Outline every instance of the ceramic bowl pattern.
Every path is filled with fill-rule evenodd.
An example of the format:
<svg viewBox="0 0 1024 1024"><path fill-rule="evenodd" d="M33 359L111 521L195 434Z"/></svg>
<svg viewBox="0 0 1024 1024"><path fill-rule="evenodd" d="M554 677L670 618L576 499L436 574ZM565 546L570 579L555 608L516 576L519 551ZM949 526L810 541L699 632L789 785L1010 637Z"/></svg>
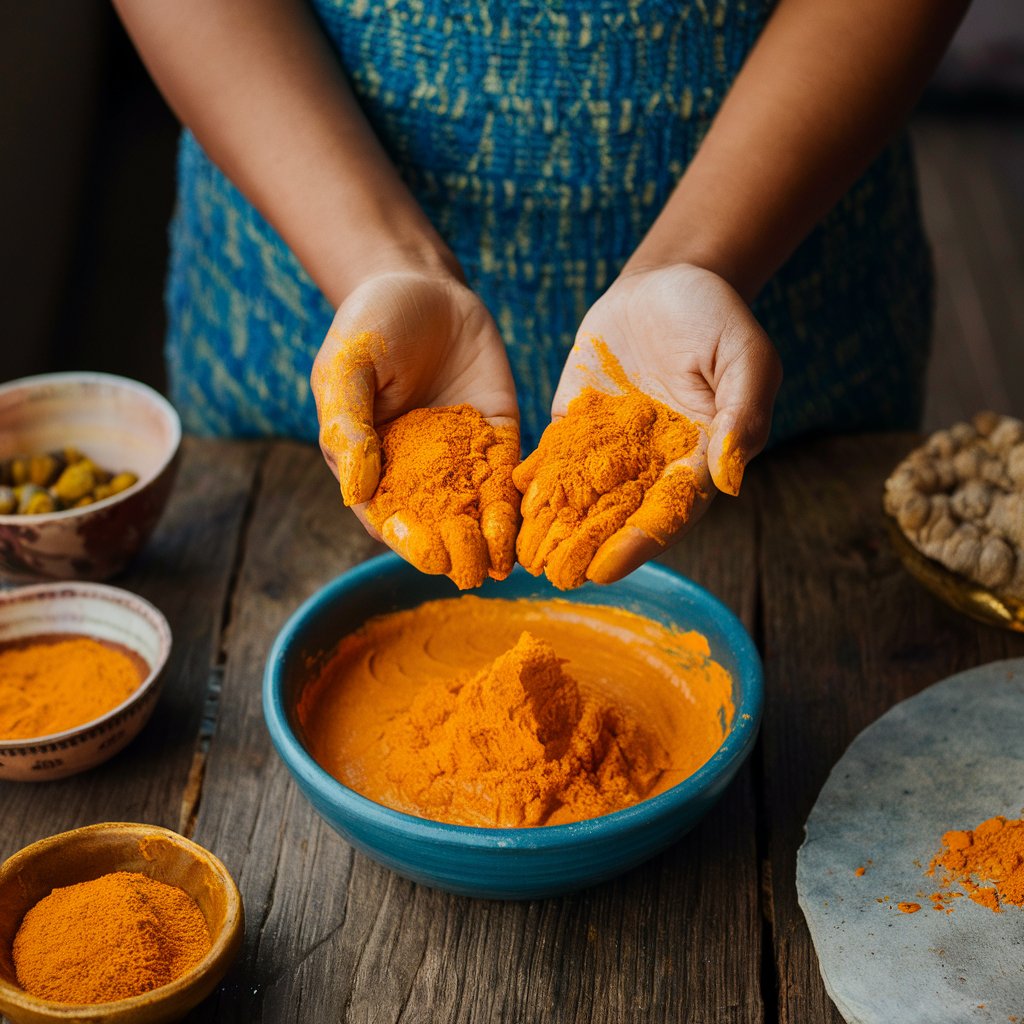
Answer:
<svg viewBox="0 0 1024 1024"><path fill-rule="evenodd" d="M94 721L57 734L30 739L6 740L0 737L0 781L45 781L61 778L89 769L115 755L139 732L151 714L159 697L163 668L171 648L171 632L165 617L151 603L122 589L96 583L70 582L33 585L0 592L0 644L44 635L63 634L82 634L120 644L137 653L150 667L150 673L126 701Z"/></svg>
<svg viewBox="0 0 1024 1024"><path fill-rule="evenodd" d="M709 639L712 656L732 674L735 712L731 728L716 754L692 776L663 793L624 810L593 819L558 826L495 829L453 825L419 818L384 807L354 792L323 770L306 750L294 706L308 677L308 660L332 649L339 639L372 616L458 593L446 578L421 574L395 555L378 556L339 577L308 600L282 628L269 655L264 678L264 711L274 745L309 801L331 827L372 858L410 879L457 893L486 898L533 898L566 893L611 878L653 856L687 832L715 803L753 748L760 720L763 695L762 672L755 646L739 620L718 600L691 581L660 566L647 565L615 585L562 592L518 567L505 582L488 582L473 593L485 598L553 598L618 606L681 629L697 629Z"/></svg>
<svg viewBox="0 0 1024 1024"><path fill-rule="evenodd" d="M99 823L52 836L24 848L0 865L0 1010L15 1024L49 1024L60 1020L94 1024L158 1024L179 1019L214 990L239 952L244 934L243 906L238 889L224 865L206 849L168 829L136 823ZM197 902L211 933L211 949L199 964L168 985L129 999L78 1007L30 996L17 983L12 956L13 941L25 913L55 887L77 884L116 871L138 872L184 890Z"/></svg>
<svg viewBox="0 0 1024 1024"><path fill-rule="evenodd" d="M15 380L0 386L0 458L46 452L70 445L78 448L106 469L133 472L140 478L135 485L116 495L83 508L36 515L0 515L0 575L10 580L53 579L106 579L120 571L148 539L166 503L176 474L181 436L180 420L171 405L153 389L131 379L106 374L82 372L52 374Z"/></svg>

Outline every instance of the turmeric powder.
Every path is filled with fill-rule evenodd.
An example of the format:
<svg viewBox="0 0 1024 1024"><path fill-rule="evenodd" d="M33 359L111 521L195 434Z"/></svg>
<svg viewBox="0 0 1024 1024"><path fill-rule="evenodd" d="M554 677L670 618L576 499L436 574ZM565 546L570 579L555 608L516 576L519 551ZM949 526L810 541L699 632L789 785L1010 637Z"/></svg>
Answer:
<svg viewBox="0 0 1024 1024"><path fill-rule="evenodd" d="M395 551L425 573L447 575L462 589L479 586L485 578L504 579L512 571L519 514L519 495L512 481L512 470L519 458L518 431L514 424L493 426L470 404L449 407L416 409L385 425L380 432L382 453L380 482L366 509L367 519Z"/></svg>
<svg viewBox="0 0 1024 1024"><path fill-rule="evenodd" d="M461 824L496 827L550 825L607 814L665 790L695 772L718 749L733 718L730 675L711 658L706 639L616 608L559 601L487 600L467 596L378 617L343 639L302 694L297 711L311 754L328 772L369 799L421 817Z"/></svg>
<svg viewBox="0 0 1024 1024"><path fill-rule="evenodd" d="M688 521L695 501L702 490L693 467L685 462L697 455L702 438L701 428L686 417L641 391L627 376L602 341L594 339L605 375L622 391L615 395L587 386L570 402L565 416L547 426L536 450L513 472L513 480L523 495L523 522L517 542L518 561L533 575L544 573L558 589L573 589L589 579L601 580L605 574L598 568L605 553L614 549L612 540L623 527L632 527L663 545Z"/></svg>
<svg viewBox="0 0 1024 1024"><path fill-rule="evenodd" d="M513 648L467 679L452 680L446 687L424 688L412 703L409 714L387 725L381 738L385 747L412 755L387 764L388 777L407 808L430 807L438 820L489 826L531 826L592 817L634 804L645 796L668 764L668 754L652 733L611 706L581 697L578 685L550 645L525 631ZM503 719L485 712L489 709L508 709Z"/></svg>
<svg viewBox="0 0 1024 1024"><path fill-rule="evenodd" d="M55 734L98 718L126 700L140 685L146 670L141 658L115 645L84 636L56 636L8 645L0 650L0 739L25 739Z"/></svg>
<svg viewBox="0 0 1024 1024"><path fill-rule="evenodd" d="M935 909L952 910L951 899L962 893L978 904L999 913L1008 905L1024 908L1024 820L1009 820L999 815L984 821L972 830L950 830L943 835L943 847L931 861L927 874L940 877L940 891L930 897Z"/></svg>
<svg viewBox="0 0 1024 1024"><path fill-rule="evenodd" d="M183 890L138 873L114 872L89 881L55 889L27 912L14 939L13 956L18 983L36 997L74 1004L102 1003L132 997L170 983L200 962L212 945L205 918L194 900Z"/></svg>

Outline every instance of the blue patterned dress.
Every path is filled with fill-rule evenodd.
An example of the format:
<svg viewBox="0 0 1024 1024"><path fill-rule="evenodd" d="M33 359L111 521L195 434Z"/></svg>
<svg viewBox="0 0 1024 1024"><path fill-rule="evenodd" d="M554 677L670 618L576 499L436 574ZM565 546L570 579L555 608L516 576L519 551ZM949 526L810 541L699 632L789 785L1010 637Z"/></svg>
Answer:
<svg viewBox="0 0 1024 1024"><path fill-rule="evenodd" d="M491 310L508 347L522 411L524 448L532 447L547 421L553 390L580 320L640 241L693 155L771 9L765 0L532 0L503 5L477 0L316 0L315 9L348 74L364 111L417 199L462 263L470 283ZM776 407L773 441L809 431L912 427L919 416L931 317L931 263L919 219L911 153L902 138L879 158L764 289L753 309L781 353L786 376ZM173 224L167 349L172 395L188 429L201 434L315 436L317 427L307 374L334 312L277 234L214 166L187 131L180 144L177 212Z"/></svg>

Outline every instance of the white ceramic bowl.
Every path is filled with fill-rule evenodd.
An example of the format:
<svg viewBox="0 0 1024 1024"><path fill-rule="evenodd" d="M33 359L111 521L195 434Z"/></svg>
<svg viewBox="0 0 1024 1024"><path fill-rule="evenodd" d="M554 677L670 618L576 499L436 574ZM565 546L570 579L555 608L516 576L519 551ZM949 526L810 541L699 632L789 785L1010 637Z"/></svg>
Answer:
<svg viewBox="0 0 1024 1024"><path fill-rule="evenodd" d="M128 591L97 583L72 582L34 585L0 592L0 644L57 634L77 634L117 643L136 653L150 668L139 687L122 703L95 720L56 734L27 739L0 739L0 781L43 781L61 778L89 769L115 755L139 732L151 714L159 695L163 668L171 648L171 631L163 614L150 603Z"/></svg>
<svg viewBox="0 0 1024 1024"><path fill-rule="evenodd" d="M73 446L112 472L132 471L139 481L127 490L83 508L35 515L0 515L0 576L13 580L52 579L106 579L120 570L148 539L165 505L174 480L181 437L180 421L172 406L152 388L128 378L92 372L68 372L24 378L0 385L0 459L46 452Z"/></svg>

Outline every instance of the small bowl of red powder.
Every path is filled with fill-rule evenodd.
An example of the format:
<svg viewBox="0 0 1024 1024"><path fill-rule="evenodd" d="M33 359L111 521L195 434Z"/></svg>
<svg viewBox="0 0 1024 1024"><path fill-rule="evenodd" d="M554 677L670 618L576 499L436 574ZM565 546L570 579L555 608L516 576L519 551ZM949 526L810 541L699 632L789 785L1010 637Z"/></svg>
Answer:
<svg viewBox="0 0 1024 1024"><path fill-rule="evenodd" d="M407 878L454 892L486 898L536 898L573 891L612 878L658 853L689 830L717 800L753 747L761 715L763 674L754 644L738 619L706 590L662 566L647 565L619 583L562 591L518 567L505 581L489 581L471 595L460 595L445 578L421 574L395 555L383 555L342 575L308 600L281 630L269 657L264 679L264 709L273 743L305 794L324 819L350 843Z"/></svg>
<svg viewBox="0 0 1024 1024"><path fill-rule="evenodd" d="M238 954L245 931L241 896L227 868L206 849L170 830L146 824L114 822L91 825L43 839L19 851L0 866L0 1011L15 1024L68 1021L114 1024L152 1024L179 1019L214 990Z"/></svg>
<svg viewBox="0 0 1024 1024"><path fill-rule="evenodd" d="M159 697L162 671L171 647L171 631L163 614L146 600L123 589L97 583L71 582L32 585L0 593L0 781L46 781L65 777L96 766L121 750L144 727Z"/></svg>

